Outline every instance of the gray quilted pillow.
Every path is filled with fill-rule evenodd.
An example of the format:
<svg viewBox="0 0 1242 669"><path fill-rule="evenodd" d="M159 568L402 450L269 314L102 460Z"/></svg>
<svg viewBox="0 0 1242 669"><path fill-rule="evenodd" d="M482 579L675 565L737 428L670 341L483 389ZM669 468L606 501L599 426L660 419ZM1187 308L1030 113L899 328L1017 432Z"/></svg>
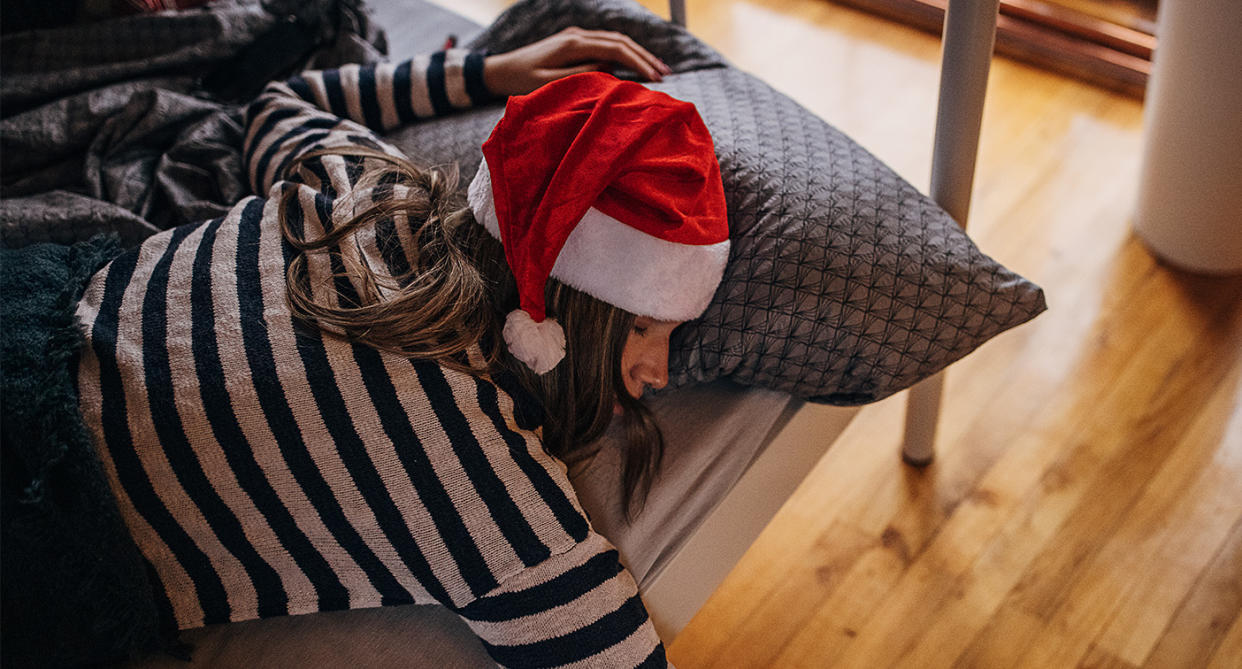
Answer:
<svg viewBox="0 0 1242 669"><path fill-rule="evenodd" d="M809 400L838 404L857 404L877 400L912 385L972 351L988 339L1037 315L1046 307L1041 289L983 255L942 209L855 142L756 78L723 64L717 55L685 32L626 0L529 0L514 6L474 42L501 52L571 25L620 28L655 52L679 73L652 87L696 104L714 138L728 202L732 252L722 284L703 317L677 330L670 359L671 387L721 378L783 390ZM422 164L460 163L466 184L481 160L479 148L503 110L492 107L403 129L390 138Z"/></svg>
<svg viewBox="0 0 1242 669"><path fill-rule="evenodd" d="M1046 309L1041 289L982 254L946 212L851 139L759 80L733 68L688 73L663 86L671 95L695 102L713 136L725 185L733 247L722 285L702 318L678 330L670 360L671 386L728 377L737 382L780 389L810 400L838 404L856 404L874 401L906 388L944 368L995 335L1028 320Z"/></svg>

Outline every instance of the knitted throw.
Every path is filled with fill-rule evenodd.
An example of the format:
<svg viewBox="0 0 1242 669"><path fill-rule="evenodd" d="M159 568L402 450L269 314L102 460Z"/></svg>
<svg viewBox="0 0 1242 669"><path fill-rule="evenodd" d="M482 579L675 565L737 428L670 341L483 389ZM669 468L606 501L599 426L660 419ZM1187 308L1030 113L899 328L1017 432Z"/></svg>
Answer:
<svg viewBox="0 0 1242 669"><path fill-rule="evenodd" d="M98 237L72 246L42 244L19 250L0 249L0 452L2 456L0 531L0 590L3 594L2 642L5 667L64 666L119 658L160 646L160 623L145 565L119 515L99 461L77 410L76 359L82 340L75 313L76 302L91 275L119 252L117 239Z"/></svg>

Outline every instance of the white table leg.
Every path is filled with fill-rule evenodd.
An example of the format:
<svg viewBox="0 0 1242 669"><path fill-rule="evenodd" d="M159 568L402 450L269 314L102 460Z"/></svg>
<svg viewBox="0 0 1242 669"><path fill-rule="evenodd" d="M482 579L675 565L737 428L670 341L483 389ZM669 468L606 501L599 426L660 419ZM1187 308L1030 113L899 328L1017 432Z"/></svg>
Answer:
<svg viewBox="0 0 1242 669"><path fill-rule="evenodd" d="M686 23L685 0L670 0L670 20L674 23L682 27L686 27Z"/></svg>
<svg viewBox="0 0 1242 669"><path fill-rule="evenodd" d="M995 37L999 0L950 0L945 19L941 75L931 182L931 197L965 228L969 209L986 88ZM908 397L905 439L902 450L905 462L918 466L930 464L934 456L934 441L943 385L943 371L913 387Z"/></svg>

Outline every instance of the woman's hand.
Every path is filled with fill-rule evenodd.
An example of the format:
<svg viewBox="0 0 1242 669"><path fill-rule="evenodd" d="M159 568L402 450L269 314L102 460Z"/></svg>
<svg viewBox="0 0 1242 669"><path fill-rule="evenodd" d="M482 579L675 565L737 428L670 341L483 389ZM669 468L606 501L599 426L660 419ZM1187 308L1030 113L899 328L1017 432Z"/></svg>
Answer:
<svg viewBox="0 0 1242 669"><path fill-rule="evenodd" d="M492 94L504 96L526 94L551 81L577 73L605 70L617 66L634 71L648 81L661 81L663 75L671 73L671 69L656 57L627 36L617 32L588 30L575 27L569 27L551 36L507 53L489 56L485 59L483 74L484 84Z"/></svg>

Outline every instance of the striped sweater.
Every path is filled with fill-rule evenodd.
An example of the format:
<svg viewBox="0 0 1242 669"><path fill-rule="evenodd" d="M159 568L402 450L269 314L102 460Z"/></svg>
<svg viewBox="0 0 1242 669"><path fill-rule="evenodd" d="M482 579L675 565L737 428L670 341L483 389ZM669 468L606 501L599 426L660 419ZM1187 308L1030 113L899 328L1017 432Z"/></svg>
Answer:
<svg viewBox="0 0 1242 669"><path fill-rule="evenodd" d="M400 186L353 187L373 159L324 154L291 167L292 160L318 148L363 146L396 153L374 133L485 100L481 54L452 50L402 63L307 73L269 86L249 110L243 158L255 193L221 218L165 231L116 259L94 276L77 309L88 339L78 369L80 407L128 527L162 589L160 603L181 628L283 615L408 603L440 603L464 619L501 666L665 666L664 651L629 575L614 549L590 527L560 463L545 452L516 388L501 378L476 377L295 327L287 301L285 271L295 251L282 239L278 214L308 239L329 230L342 209L385 197L402 197ZM397 217L308 262L311 288L334 299L348 299L356 288L337 274L350 258L395 273L405 266L410 223Z"/></svg>

